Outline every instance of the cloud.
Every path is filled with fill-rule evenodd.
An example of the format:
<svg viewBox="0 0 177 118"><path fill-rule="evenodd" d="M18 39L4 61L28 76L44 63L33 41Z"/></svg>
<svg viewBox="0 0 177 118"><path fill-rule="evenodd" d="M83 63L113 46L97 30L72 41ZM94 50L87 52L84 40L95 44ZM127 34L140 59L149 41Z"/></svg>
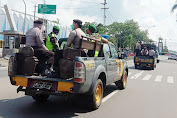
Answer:
<svg viewBox="0 0 177 118"><path fill-rule="evenodd" d="M111 15L107 12L107 24L109 24L114 21L124 22L125 21L131 19L138 21L140 26L141 26L141 29L146 29L153 25L156 25L156 27L150 28L149 31L149 37L154 40L157 41L160 36L161 36L165 39L167 39L167 45L170 49L177 50L176 46L175 45L177 41L177 32L176 15L177 9L175 13L170 13L172 7L176 0L107 0L107 7L109 7L109 11ZM56 18L60 18L60 23L65 26L70 26L71 24L73 19L77 18L82 20L85 22L102 22L103 24L103 11L101 8L104 6L99 3L105 2L102 0L92 0L88 1L84 0L46 0L46 4L56 4L57 6L57 14L55 15L45 15L45 17L51 20L55 20ZM20 11L24 11L24 7L23 0L16 0L18 1L10 0L2 0L2 4L7 4L13 9L19 10ZM34 4L41 3L42 5L43 1L44 0L25 0L27 3L27 12L31 14L33 14L34 8ZM37 15L42 17L42 15L38 14Z"/></svg>
<svg viewBox="0 0 177 118"><path fill-rule="evenodd" d="M96 12L93 11L98 8L101 4L99 4L100 2L100 0L89 1L75 0L50 0L45 2L47 3L45 4L53 4L57 5L57 14L55 15L45 15L44 18L46 18L50 20L55 20L58 18L60 21L61 25L68 26L69 26L72 24L72 20L78 18L76 19L80 19L84 22L92 22L96 21L97 22L101 22L101 20L98 20L98 18L99 16L95 14L99 14L100 16L100 11ZM23 12L25 11L25 9L24 5L23 0L19 0L14 2L14 0L2 0L2 5L7 4L8 4L9 8L10 8ZM30 14L34 14L34 5L37 4L43 4L43 0L37 0L39 1L33 0L26 0L27 8L27 13ZM37 16L42 17L44 16L41 14L36 14ZM98 9L101 10L101 8ZM22 7L19 7L20 6Z"/></svg>
<svg viewBox="0 0 177 118"><path fill-rule="evenodd" d="M115 6L111 12L114 16L116 16L117 20L123 22L127 20L128 19L133 19L136 21L138 21L140 26L143 31L143 29L147 29L150 27L154 25L156 25L156 27L150 28L149 31L149 37L155 41L158 41L158 39L161 35L163 37L161 38L167 39L167 47L168 45L169 49L176 50L177 52L177 47L176 49L177 43L174 42L177 42L177 30L176 15L171 13L170 12L172 7L175 2L175 0L125 0L121 1L116 1L117 8Z"/></svg>

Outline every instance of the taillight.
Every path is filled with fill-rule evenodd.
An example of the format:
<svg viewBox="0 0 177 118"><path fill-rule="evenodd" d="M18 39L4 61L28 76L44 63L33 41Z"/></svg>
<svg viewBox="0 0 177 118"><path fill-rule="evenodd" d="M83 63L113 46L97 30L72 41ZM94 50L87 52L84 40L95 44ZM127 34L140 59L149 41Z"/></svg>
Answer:
<svg viewBox="0 0 177 118"><path fill-rule="evenodd" d="M8 67L8 76L12 76L13 74L13 68L14 60L14 56L11 56L9 60Z"/></svg>
<svg viewBox="0 0 177 118"><path fill-rule="evenodd" d="M81 62L75 62L74 73L74 77L73 81L77 83L84 83L86 81L85 72L85 65Z"/></svg>

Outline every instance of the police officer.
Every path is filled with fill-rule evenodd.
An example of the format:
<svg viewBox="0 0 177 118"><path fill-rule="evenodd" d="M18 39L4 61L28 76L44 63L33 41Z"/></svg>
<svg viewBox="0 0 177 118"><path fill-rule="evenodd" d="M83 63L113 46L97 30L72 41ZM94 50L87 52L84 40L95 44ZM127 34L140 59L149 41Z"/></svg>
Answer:
<svg viewBox="0 0 177 118"><path fill-rule="evenodd" d="M46 43L46 47L51 51L55 51L54 52L59 49L58 36L58 32L59 34L60 28L59 27L55 25L53 28L53 32L50 33L47 37Z"/></svg>
<svg viewBox="0 0 177 118"><path fill-rule="evenodd" d="M54 52L51 51L47 49L47 48L44 44L42 34L42 30L43 22L39 20L35 20L37 21L34 21L34 25L33 28L29 29L26 34L26 47L32 47L34 50L34 56L35 56L39 59L39 63L41 64L45 64L43 63L48 62L48 64L44 67L40 68L42 67L37 68L36 71L37 69L39 73L43 73L40 75L46 75L48 71L49 69L50 71L50 69L53 64ZM44 72L41 72L42 71Z"/></svg>
<svg viewBox="0 0 177 118"><path fill-rule="evenodd" d="M72 30L69 35L66 46L66 47L64 48L71 47L72 44L74 49L79 49L80 44L80 40L82 37L83 36L87 36L85 34L81 29L82 25L82 21L77 19L74 19L73 21Z"/></svg>

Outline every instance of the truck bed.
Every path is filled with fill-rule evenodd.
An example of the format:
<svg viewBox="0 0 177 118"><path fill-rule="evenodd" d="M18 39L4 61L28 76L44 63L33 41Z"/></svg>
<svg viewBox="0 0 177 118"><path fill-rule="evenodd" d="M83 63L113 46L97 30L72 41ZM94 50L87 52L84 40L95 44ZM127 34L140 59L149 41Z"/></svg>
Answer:
<svg viewBox="0 0 177 118"><path fill-rule="evenodd" d="M55 81L68 82L73 82L72 79L71 77L71 79L67 79L55 78L50 78L39 76L29 76L19 75L15 75L15 77L18 77L32 79L40 80L49 81Z"/></svg>

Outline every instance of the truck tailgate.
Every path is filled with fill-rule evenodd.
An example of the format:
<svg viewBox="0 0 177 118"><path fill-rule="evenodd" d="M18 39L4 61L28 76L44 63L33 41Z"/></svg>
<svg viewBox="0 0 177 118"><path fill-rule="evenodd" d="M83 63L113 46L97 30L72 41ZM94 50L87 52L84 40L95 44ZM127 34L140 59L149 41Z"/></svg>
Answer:
<svg viewBox="0 0 177 118"><path fill-rule="evenodd" d="M134 58L134 62L137 63L151 64L155 63L154 62L154 59L149 57L143 56L137 56Z"/></svg>
<svg viewBox="0 0 177 118"><path fill-rule="evenodd" d="M54 91L68 92L73 93L74 84L72 80L67 80L55 78L49 78L34 76L27 76L17 75L13 77L12 76L11 80L14 83L15 80L15 84L13 85L19 86L31 88L42 89L46 89Z"/></svg>

